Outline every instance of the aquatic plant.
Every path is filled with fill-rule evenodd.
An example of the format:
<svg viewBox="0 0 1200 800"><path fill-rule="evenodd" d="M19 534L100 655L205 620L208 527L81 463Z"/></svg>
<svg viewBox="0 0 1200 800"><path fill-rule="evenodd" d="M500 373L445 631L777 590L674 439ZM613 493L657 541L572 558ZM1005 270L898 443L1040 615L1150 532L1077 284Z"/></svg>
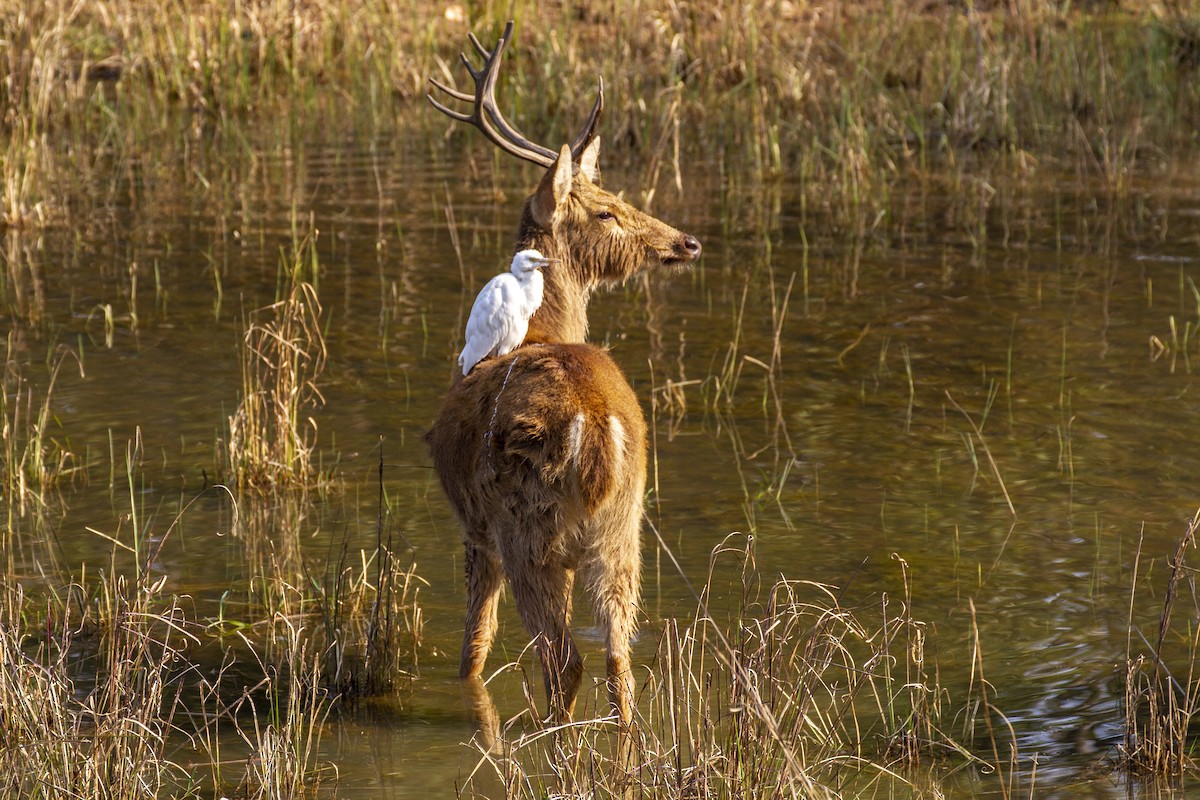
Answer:
<svg viewBox="0 0 1200 800"><path fill-rule="evenodd" d="M241 351L242 395L236 411L229 419L228 460L232 481L238 488L265 493L283 488L302 489L319 484L321 477L314 458L316 424L310 413L324 401L316 382L325 366L326 352L320 321L321 307L312 283L292 279L284 298L254 313L245 330ZM301 260L307 246L297 252Z"/></svg>
<svg viewBox="0 0 1200 800"><path fill-rule="evenodd" d="M682 166L697 152L724 174L745 172L759 182L787 175L806 185L814 214L834 213L862 234L872 226L895 186L936 166L965 178L999 170L1030 173L1064 165L1099 178L1115 192L1127 191L1132 175L1166 154L1192 147L1200 103L1196 33L1200 10L1192 0L1128 11L1040 0L1006 4L718 2L697 6L631 0L585 14L527 4L325 3L316 0L169 4L140 0L54 0L34 5L6 0L1 5L5 108L0 153L5 189L2 214L8 225L31 226L64 215L72 177L89 170L95 142L113 140L132 153L152 148L155 125L138 124L180 109L203 128L236 132L256 119L315 107L324 95L377 127L409 115L431 75L453 83L450 63L466 28L493 39L510 16L539 22L522 26L513 46L537 64L506 80L505 94L521 118L538 120L546 141L563 140L575 114L575 88L601 74L608 82L610 161L623 159L644 169L643 206L667 191L682 192ZM963 185L986 192L987 181L963 180Z"/></svg>
<svg viewBox="0 0 1200 800"><path fill-rule="evenodd" d="M32 510L46 507L52 492L80 467L64 436L54 436L60 427L51 407L51 401L58 378L64 364L74 360L77 366L81 366L72 352L65 349L59 351L53 362L45 389L37 391L24 374L20 352L19 332L14 329L7 333L0 411L0 438L3 448L3 459L0 467L5 505L9 518L4 530L11 534L14 515L24 516Z"/></svg>
<svg viewBox="0 0 1200 800"><path fill-rule="evenodd" d="M1194 752L1193 722L1200 713L1200 676L1196 670L1200 652L1200 635L1190 613L1181 631L1174 619L1176 603L1185 602L1193 608L1197 600L1190 567L1186 563L1187 553L1196 547L1196 532L1200 527L1200 510L1189 521L1168 564L1169 572L1163 596L1158 628L1153 641L1135 629L1132 618L1133 602L1137 591L1131 592L1129 630L1125 663L1124 736L1115 764L1133 775L1176 778L1197 768ZM1141 547L1132 576L1136 585Z"/></svg>

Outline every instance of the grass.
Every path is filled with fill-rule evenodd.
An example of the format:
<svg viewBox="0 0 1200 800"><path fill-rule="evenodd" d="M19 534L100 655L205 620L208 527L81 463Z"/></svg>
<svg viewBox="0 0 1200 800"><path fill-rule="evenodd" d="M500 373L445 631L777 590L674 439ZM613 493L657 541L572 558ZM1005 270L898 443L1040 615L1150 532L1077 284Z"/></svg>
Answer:
<svg viewBox="0 0 1200 800"><path fill-rule="evenodd" d="M1187 553L1195 548L1200 516L1199 510L1188 523L1174 554L1166 565L1169 571L1163 596L1159 625L1153 641L1134 628L1131 617L1125 663L1124 740L1120 749L1119 766L1133 774L1175 779L1197 770L1191 724L1200 711L1200 674L1195 670L1200 652L1200 636L1191 615L1181 624L1176 620L1175 605L1185 602L1194 607L1196 602L1195 589L1186 560ZM1135 595L1131 592L1131 611Z"/></svg>
<svg viewBox="0 0 1200 800"><path fill-rule="evenodd" d="M56 488L79 470L78 459L61 433L51 405L55 385L63 366L73 361L82 369L82 365L70 350L60 350L51 365L45 390L36 389L24 374L19 336L15 330L10 330L6 338L2 404L0 414L3 418L0 438L3 442L3 496L8 516L6 531L13 531L13 517L46 510L53 497Z"/></svg>
<svg viewBox="0 0 1200 800"><path fill-rule="evenodd" d="M314 459L316 424L310 413L323 402L317 382L325 364L326 354L320 317L321 309L315 288L310 283L292 278L283 299L254 313L245 331L242 349L242 396L235 414L230 417L228 446L229 474L237 487L267 495L281 489L303 489L321 484L323 478ZM298 258L308 249L302 245Z"/></svg>
<svg viewBox="0 0 1200 800"><path fill-rule="evenodd" d="M521 725L524 713L508 723L501 747L484 749L461 796L485 791L486 780L498 780L510 797L837 797L869 792L871 786L886 783L916 789L924 768L986 763L953 737L952 725L980 725L995 712L987 705L965 715L939 681L936 662L928 660L929 626L913 616L907 564L899 560L902 595L873 607L852 609L841 605L836 588L800 581L779 580L762 592L750 537L732 537L713 551L713 562L693 616L668 620L659 637L656 656L644 669L633 763L627 766L615 755L609 720L598 719L560 728ZM706 606L709 595L718 590L718 562L733 559L740 576L741 604L726 619L715 617ZM593 712L605 707L599 695L587 703Z"/></svg>
<svg viewBox="0 0 1200 800"><path fill-rule="evenodd" d="M632 0L582 14L527 3L474 3L464 10L418 2L330 4L321 0L170 4L138 0L54 0L37 6L8 0L1 8L4 71L3 219L10 228L35 227L68 212L71 177L85 171L96 143L114 141L131 156L156 145L143 122L176 110L227 132L280 111L311 109L330 99L376 125L392 125L396 115L413 116L429 76L465 80L453 62L469 27L490 45L508 17L518 20L517 38L500 94L517 119L538 120L535 138L562 139L577 125L577 95L601 74L607 83L609 156L646 166L640 201L649 205L660 191L682 191L681 163L698 153L725 171L748 171L757 181L785 175L808 188L812 215L834 214L862 236L887 204L893 186L942 167L959 182L964 204L989 204L986 174L991 168L1025 173L1068 165L1121 193L1134 173L1197 143L1188 134L1200 114L1196 3L1186 0L1153 10L1032 0L1012 6L939 3L717 3L694 7ZM443 123L422 107L422 117L444 131Z"/></svg>
<svg viewBox="0 0 1200 800"><path fill-rule="evenodd" d="M30 598L21 585L6 577L0 610L0 713L4 716L3 795L58 797L65 787L85 787L96 796L124 798L170 796L314 797L336 779L336 766L321 761L320 741L334 703L383 691L414 671L422 633L414 567L402 567L385 535L388 510L381 493L376 552L354 551L345 541L320 582L313 579L301 553L249 562L253 582L270 587L278 600L247 606L243 620L197 617L189 599L171 595L154 566L182 529L175 520L157 536L146 530L131 544L119 521L108 565ZM498 781L508 797L838 797L896 791L941 796L943 780L968 767L996 773L1004 797L1033 796L1036 778L1023 764L1014 732L995 703L996 691L985 671L984 643L974 623L970 683L955 690L942 683L935 629L915 615L913 577L905 560L894 556L893 591L866 605L846 606L845 590L806 581L765 579L757 567L752 536L733 536L715 549L693 610L665 620L652 658L640 670L639 709L631 758L619 755L602 683L581 699L580 723L548 728L524 711L503 725L499 744L479 749L459 791L461 796L487 795ZM1153 657L1129 655L1125 759L1117 766L1135 773L1176 776L1193 771L1187 734L1200 677L1169 668L1181 643L1186 664L1195 662L1195 631L1172 632L1172 607L1183 597L1184 555L1193 545L1194 518L1173 559ZM243 537L286 537L301 516L265 517ZM139 519L132 493L124 520L143 528L154 523ZM730 594L739 601L718 614L709 600ZM219 665L202 653L213 641L224 643ZM138 482L136 457L126 467L129 484ZM247 664L261 678L247 685Z"/></svg>
<svg viewBox="0 0 1200 800"><path fill-rule="evenodd" d="M423 624L423 618L418 599L421 580L413 563L403 567L393 550L393 542L389 540L373 553L359 550L355 562L349 562L350 550L344 546L317 598L323 629L328 680L344 700L380 695L417 676Z"/></svg>
<svg viewBox="0 0 1200 800"><path fill-rule="evenodd" d="M139 513L133 492L112 533L96 531L113 545L107 562L100 571L85 564L73 582L50 575L41 588L28 589L7 570L0 586L0 796L31 798L73 796L128 798L230 796L253 798L311 797L336 776L336 767L320 762L320 744L327 717L338 700L382 692L415 671L421 624L414 567L401 567L388 549L378 556L361 553L361 574L350 564L339 564L336 596L323 595L302 566L298 582L287 559L264 558L252 563L250 582L275 598L275 606L249 605L246 618L206 618L197 612L194 599L172 594L158 561L183 533L181 521L196 501L189 502L164 531ZM126 475L131 487L138 483L139 460L130 456ZM263 538L278 531L269 527L255 531Z"/></svg>
<svg viewBox="0 0 1200 800"><path fill-rule="evenodd" d="M121 578L110 578L95 597L96 613L87 626L68 602L46 621L46 637L31 641L31 611L20 589L5 581L0 636L4 667L0 681L0 705L4 710L4 746L0 748L4 796L59 797L72 793L96 797L156 797L161 790L182 778L182 768L167 757L167 741L178 705L173 688L175 662L190 636L181 629L181 609L175 603L154 604L154 587L129 583ZM89 687L85 676L77 675L72 663L82 645L96 664L96 681Z"/></svg>
<svg viewBox="0 0 1200 800"><path fill-rule="evenodd" d="M908 794L941 797L947 791L941 783L966 767L996 775L995 790L1004 798L1037 796L1037 761L1020 752L1015 728L996 705L972 600L971 679L958 699L941 681L933 627L915 617L909 566L898 557L900 593L895 599L885 593L875 607L847 608L837 588L801 581L777 580L760 596L751 537L732 537L716 549L693 616L668 619L659 635L656 654L644 669L633 763L623 762L614 751L615 730L600 689L584 700L584 721L554 728L538 724L530 686L525 686L529 707L502 725L500 741L477 739L478 757L458 795L464 797L488 796L492 785L502 786L507 797L829 797ZM1198 770L1189 731L1200 708L1200 678L1195 669L1198 641L1193 619L1176 622L1175 605L1195 606L1184 556L1194 547L1200 512L1196 513L1169 561L1158 631L1151 640L1131 625L1125 672L1124 743L1096 763L1095 770L1174 783ZM718 561L738 561L741 583L727 588L742 600L726 619L715 617L706 606L709 595L720 591ZM536 675L535 665L517 665L523 676ZM1137 582L1140 553L1133 570Z"/></svg>

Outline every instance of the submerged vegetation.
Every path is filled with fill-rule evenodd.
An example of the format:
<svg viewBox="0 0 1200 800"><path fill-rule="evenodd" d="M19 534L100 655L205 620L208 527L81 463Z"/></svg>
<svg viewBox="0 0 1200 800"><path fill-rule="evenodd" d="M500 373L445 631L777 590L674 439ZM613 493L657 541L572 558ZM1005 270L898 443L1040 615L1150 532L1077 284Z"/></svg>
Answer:
<svg viewBox="0 0 1200 800"><path fill-rule="evenodd" d="M455 786L463 796L660 797L1036 796L1055 745L1028 733L1003 705L1010 686L1047 695L1076 688L1012 666L1011 645L990 640L985 612L1019 632L1032 606L1066 609L1043 627L1104 626L1104 593L1121 595L1123 653L1092 641L1097 722L1063 733L1099 773L1167 792L1195 778L1200 646L1191 567L1197 517L1178 536L1174 486L1194 480L1185 445L1141 447L1128 398L1110 399L1111 372L1135 364L1144 405L1185 441L1194 425L1192 362L1200 353L1195 192L1200 123L1200 2L925 1L509 3L85 0L0 0L0 301L10 322L4 368L0 609L0 797L336 797L342 717L398 727L394 707L420 706L420 682L452 661L462 604L435 621L425 602L458 586L450 529L414 443L444 385L460 318L428 298L465 292L489 257L506 250L528 168L479 157L475 140L425 109L426 79L462 80L455 59L470 29L489 47L510 16L518 21L499 100L534 138L551 142L578 127L580 88L605 80L604 158L639 205L691 216L720 270L696 271L682 300L695 322L675 324L653 278L616 299L646 319L598 314L593 337L617 347L654 424L647 528L691 541L678 562L663 534L648 562L634 761L615 755L602 681L566 728L540 724L528 652L490 678L504 717L482 719ZM827 537L845 552L867 529L882 542L871 561L828 576L764 559L786 537ZM1003 333L973 352L960 330L931 339L968 293L991 294ZM1129 551L1108 517L1152 516L1178 545ZM1107 440L1122 444L1157 489L1147 499L1116 476ZM1024 571L1047 572L1048 596L1030 601L994 588ZM934 579L894 541L907 533L950 562ZM1095 549L1092 573L1051 562L1058 538ZM461 159L416 192L405 165ZM686 484L702 485L721 509L697 523ZM436 693L424 729L461 716ZM936 241L941 265L915 264L916 242ZM683 457L670 446L689 437L710 449ZM104 412L84 420L82 397Z"/></svg>

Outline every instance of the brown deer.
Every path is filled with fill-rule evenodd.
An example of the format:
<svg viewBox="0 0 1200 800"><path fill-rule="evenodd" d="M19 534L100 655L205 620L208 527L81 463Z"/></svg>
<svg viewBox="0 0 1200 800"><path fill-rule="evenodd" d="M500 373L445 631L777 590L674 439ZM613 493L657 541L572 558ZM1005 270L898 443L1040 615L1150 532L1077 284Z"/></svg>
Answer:
<svg viewBox="0 0 1200 800"><path fill-rule="evenodd" d="M434 106L452 118L473 125L504 152L547 168L546 174L524 205L514 250L535 249L556 262L544 268L544 301L531 320L524 344L505 356L482 360L465 378L458 374L426 438L438 477L464 532L467 610L459 677L478 682L496 631L498 597L506 575L520 616L541 658L548 702L556 719L570 719L582 677L582 661L568 631L575 574L582 577L606 644L609 697L624 728L632 721L633 683L629 653L640 595L640 528L646 473L646 425L638 400L623 373L606 350L586 343L588 298L597 287L614 285L646 270L683 267L698 259L702 245L695 239L634 208L598 186L596 125L603 107L603 85L580 136L557 152L529 141L501 116L494 97L497 70L514 25L510 20L494 50L487 51L473 34L469 39L486 63L477 71L461 56L476 85L473 96L430 81L450 97L473 104L471 114L454 111L429 96Z"/></svg>

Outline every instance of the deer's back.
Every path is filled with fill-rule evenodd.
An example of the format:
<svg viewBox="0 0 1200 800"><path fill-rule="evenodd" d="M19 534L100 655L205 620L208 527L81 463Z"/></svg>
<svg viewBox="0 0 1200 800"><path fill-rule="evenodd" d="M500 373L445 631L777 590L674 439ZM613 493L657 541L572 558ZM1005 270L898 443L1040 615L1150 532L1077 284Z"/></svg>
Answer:
<svg viewBox="0 0 1200 800"><path fill-rule="evenodd" d="M586 527L589 520L602 519L610 506L640 502L645 480L645 422L639 404L623 373L604 349L585 344L526 345L503 357L486 360L452 387L426 439L436 472L469 537L497 524L497 513L525 526L540 518L560 529Z"/></svg>

